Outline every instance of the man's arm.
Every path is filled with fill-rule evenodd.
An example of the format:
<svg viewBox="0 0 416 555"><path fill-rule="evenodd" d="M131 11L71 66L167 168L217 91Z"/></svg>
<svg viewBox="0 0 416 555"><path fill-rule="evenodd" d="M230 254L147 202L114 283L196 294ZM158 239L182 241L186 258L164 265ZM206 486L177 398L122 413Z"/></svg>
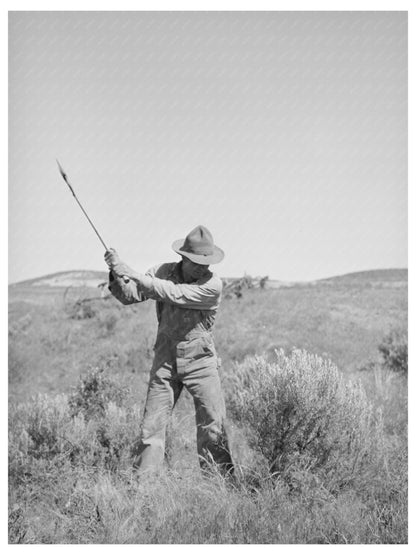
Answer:
<svg viewBox="0 0 416 555"><path fill-rule="evenodd" d="M135 273L129 276L137 285L137 290L142 293L148 298L163 302L197 310L214 310L218 308L222 289L222 283L220 278L213 276L208 279L203 279L191 284L176 284L169 280L161 279L154 276Z"/></svg>
<svg viewBox="0 0 416 555"><path fill-rule="evenodd" d="M135 283L131 281L126 283L123 278L116 275L110 270L109 277L109 284L108 288L114 297L118 300L124 305L128 305L141 302L147 300L143 293L139 291Z"/></svg>
<svg viewBox="0 0 416 555"><path fill-rule="evenodd" d="M142 274L135 271L119 259L117 253L108 251L106 254L106 260L115 275L123 282L123 276L128 277L130 281L127 283L130 293L139 297L143 295L145 299L149 298L159 301L180 306L187 308L199 310L215 310L219 304L222 288L222 282L220 278L212 275L208 278L203 278L192 284L177 284L164 278L163 272L161 277L155 277L159 273L157 269L161 269L165 266L163 265L150 269L146 274ZM141 302L138 300L131 302Z"/></svg>
<svg viewBox="0 0 416 555"><path fill-rule="evenodd" d="M109 283L108 288L114 297L122 303L122 304L127 305L144 301L146 299L142 293L138 291L136 285L127 279L124 279L124 276L113 271L114 266L122 264L120 259L117 253L113 248L105 252L104 258L110 270L109 275Z"/></svg>

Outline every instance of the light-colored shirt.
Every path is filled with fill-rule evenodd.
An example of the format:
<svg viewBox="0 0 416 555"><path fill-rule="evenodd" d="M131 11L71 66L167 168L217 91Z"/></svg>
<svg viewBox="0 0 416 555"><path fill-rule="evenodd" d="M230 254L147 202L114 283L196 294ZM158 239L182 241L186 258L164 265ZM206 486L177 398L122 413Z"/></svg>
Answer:
<svg viewBox="0 0 416 555"><path fill-rule="evenodd" d="M164 263L149 270L144 274L135 274L135 278L126 283L120 278L116 278L110 284L109 289L117 299L124 304L130 304L152 299L156 301L156 308L159 325L158 336L162 334L174 339L185 339L211 332L221 298L222 282L220 278L208 270L203 277L192 283L184 283L181 267L181 262L177 263Z"/></svg>

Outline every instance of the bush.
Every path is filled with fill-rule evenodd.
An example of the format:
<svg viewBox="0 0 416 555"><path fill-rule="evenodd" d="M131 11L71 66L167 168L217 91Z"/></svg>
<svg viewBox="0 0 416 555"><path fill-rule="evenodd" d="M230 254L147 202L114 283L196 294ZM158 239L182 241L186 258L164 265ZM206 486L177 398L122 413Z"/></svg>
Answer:
<svg viewBox="0 0 416 555"><path fill-rule="evenodd" d="M408 369L408 342L407 331L398 329L396 329L391 331L384 337L378 348L382 355L386 367L394 371L407 373Z"/></svg>
<svg viewBox="0 0 416 555"><path fill-rule="evenodd" d="M50 459L63 451L64 440L63 438L64 432L69 420L65 396L59 396L52 400L46 395L40 395L29 403L22 406L20 418L24 414L24 425L21 431L21 437L24 441L28 455L37 458Z"/></svg>
<svg viewBox="0 0 416 555"><path fill-rule="evenodd" d="M94 318L97 314L97 309L91 303L81 299L73 302L67 302L65 306L65 310L70 319L79 320L83 320L90 319Z"/></svg>
<svg viewBox="0 0 416 555"><path fill-rule="evenodd" d="M75 390L69 399L69 406L71 410L71 416L75 416L81 413L88 420L92 418L103 416L110 401L119 407L128 393L128 389L120 385L108 377L102 368L92 366L86 374L80 377L79 382Z"/></svg>
<svg viewBox="0 0 416 555"><path fill-rule="evenodd" d="M276 477L280 477L293 488L305 483L306 478L322 485L331 492L336 492L353 483L364 483L369 478L368 473L374 470L370 462L380 462L382 450L382 426L380 414L376 417L359 382L343 381L336 367L331 362L296 349L287 357L282 350L277 353L277 362L269 363L262 357L249 358L235 368L229 387L229 410L235 419L249 427L251 447L259 450L268 462L270 472Z"/></svg>
<svg viewBox="0 0 416 555"><path fill-rule="evenodd" d="M76 415L69 405L67 396L61 395L55 398L44 396L37 396L27 403L17 405L12 408L9 424L9 476L12 482L19 483L29 476L35 481L46 477L51 468L69 464L81 468L99 468L113 471L131 468L132 447L137 439L140 419L140 407L136 405L129 407L120 407L110 400L101 411L95 411L95 417L87 420L83 409ZM93 415L89 412L89 418Z"/></svg>

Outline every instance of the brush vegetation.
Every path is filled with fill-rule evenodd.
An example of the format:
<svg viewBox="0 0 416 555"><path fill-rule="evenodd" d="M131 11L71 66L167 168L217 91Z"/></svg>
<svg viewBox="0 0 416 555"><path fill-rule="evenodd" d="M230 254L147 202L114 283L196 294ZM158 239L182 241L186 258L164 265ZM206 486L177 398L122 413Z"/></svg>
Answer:
<svg viewBox="0 0 416 555"><path fill-rule="evenodd" d="M139 433L156 326L153 302L125 308L110 299L88 302L89 309L79 313L79 299L55 292L14 290L10 295L9 358L9 543L185 544L196 543L407 543L407 380L406 287L375 286L367 280L339 281L333 283L287 289L246 291L242 298L223 300L216 330L217 348L223 360L221 372L228 410L228 429L237 470L233 479L224 479L215 469L202 476L197 462L193 404L186 392L177 405L169 427L165 469L138 478L130 464Z"/></svg>

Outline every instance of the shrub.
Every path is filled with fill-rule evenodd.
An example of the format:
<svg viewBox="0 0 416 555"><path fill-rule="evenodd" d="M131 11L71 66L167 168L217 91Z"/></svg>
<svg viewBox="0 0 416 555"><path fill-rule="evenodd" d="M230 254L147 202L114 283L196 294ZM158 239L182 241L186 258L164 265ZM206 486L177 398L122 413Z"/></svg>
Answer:
<svg viewBox="0 0 416 555"><path fill-rule="evenodd" d="M393 371L397 371L407 373L408 369L408 344L407 331L400 329L396 329L389 332L383 339L378 348L383 357L384 365Z"/></svg>
<svg viewBox="0 0 416 555"><path fill-rule="evenodd" d="M18 406L12 413L9 424L10 430L10 443L13 447L9 452L14 453L22 453L36 459L51 459L64 450L64 431L70 420L67 410L66 397L62 395L52 399L45 395L38 395L29 402Z"/></svg>
<svg viewBox="0 0 416 555"><path fill-rule="evenodd" d="M109 306L104 305L103 307L101 304L101 309L97 313L97 323L102 337L107 337L113 335L115 331L121 316L120 310L118 306L111 305Z"/></svg>
<svg viewBox="0 0 416 555"><path fill-rule="evenodd" d="M116 325L118 321L118 317L115 313L111 313L106 315L105 319L103 321L103 326L105 334L108 335L112 334L114 332Z"/></svg>
<svg viewBox="0 0 416 555"><path fill-rule="evenodd" d="M82 320L94 318L97 314L97 309L91 303L81 299L73 302L67 302L65 306L65 310L70 319L78 320Z"/></svg>
<svg viewBox="0 0 416 555"><path fill-rule="evenodd" d="M65 438L69 445L68 454L68 459L73 465L78 466L92 467L115 471L131 467L132 447L137 438L140 418L140 411L138 406L127 408L116 406L113 402L109 402L103 414L87 421L82 414L73 418L65 433Z"/></svg>
<svg viewBox="0 0 416 555"><path fill-rule="evenodd" d="M287 357L282 350L277 353L277 362L269 363L262 357L249 358L235 368L229 388L229 409L233 418L249 427L251 447L258 449L267 460L272 474L281 478L293 488L304 483L306 474L333 493L354 482L365 482L371 469L370 460L381 458L382 446L382 430L380 414L376 417L360 383L342 380L338 370L331 362L296 349Z"/></svg>
<svg viewBox="0 0 416 555"><path fill-rule="evenodd" d="M43 479L52 467L60 467L64 464L87 468L99 468L114 471L131 467L131 447L137 439L140 419L140 406L120 407L110 400L101 412L95 411L95 418L87 419L83 410L77 415L71 414L67 396L63 395L54 398L43 395L35 397L29 402L17 405L12 408L9 424L9 477L15 484L24 481L29 475L33 480Z"/></svg>
<svg viewBox="0 0 416 555"><path fill-rule="evenodd" d="M119 406L125 398L128 392L127 388L120 385L108 377L102 368L96 367L91 367L86 374L80 377L79 382L75 390L69 399L69 405L72 417L82 413L87 420L91 418L103 416L110 401Z"/></svg>

